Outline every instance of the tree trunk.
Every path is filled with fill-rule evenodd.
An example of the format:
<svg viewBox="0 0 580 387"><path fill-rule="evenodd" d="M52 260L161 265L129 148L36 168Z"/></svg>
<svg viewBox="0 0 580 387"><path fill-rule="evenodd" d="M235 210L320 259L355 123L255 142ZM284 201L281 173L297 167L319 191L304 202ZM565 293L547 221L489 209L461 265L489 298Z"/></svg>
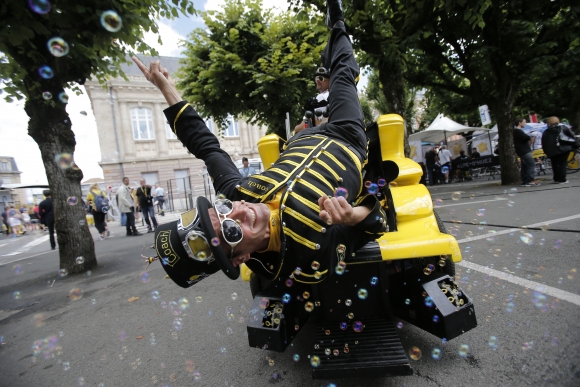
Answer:
<svg viewBox="0 0 580 387"><path fill-rule="evenodd" d="M392 63L382 63L379 68L379 78L383 87L382 90L387 102L387 104L392 113L398 114L405 119L404 148L405 155L407 158L410 154L410 147L408 141L408 137L409 135L407 127L410 122L406 121L411 117L405 117L406 109L406 90L404 82L403 72L399 65Z"/></svg>
<svg viewBox="0 0 580 387"><path fill-rule="evenodd" d="M513 130L512 126L514 121L512 103L506 103L504 104L500 102L496 104L495 112L498 126L499 144L499 155L501 170L501 181L502 185L510 185L517 184L520 180L520 175L517 164L513 138Z"/></svg>
<svg viewBox="0 0 580 387"><path fill-rule="evenodd" d="M71 274L85 271L96 266L97 262L94 250L94 243L86 221L86 217L80 184L83 177L82 171L72 161L72 157L76 144L69 117L65 109L66 105L62 103L54 96L52 103L36 98L29 98L25 105L25 110L30 118L28 132L39 146L53 200L53 207L60 260L60 268L65 269ZM80 264L76 263L78 257L84 257L84 262ZM68 204L73 202L76 198L76 205ZM70 156L70 162L66 161Z"/></svg>

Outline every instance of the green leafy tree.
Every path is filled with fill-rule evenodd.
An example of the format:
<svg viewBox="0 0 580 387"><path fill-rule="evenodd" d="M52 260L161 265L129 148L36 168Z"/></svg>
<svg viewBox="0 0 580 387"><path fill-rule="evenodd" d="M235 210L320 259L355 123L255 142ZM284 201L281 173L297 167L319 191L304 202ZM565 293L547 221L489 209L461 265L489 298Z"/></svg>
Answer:
<svg viewBox="0 0 580 387"><path fill-rule="evenodd" d="M322 30L313 29L308 18L299 18L285 12L275 16L270 10L264 9L260 0L228 0L221 12L210 11L201 14L208 29L196 29L185 44L185 58L179 74L178 86L183 92L184 97L195 105L202 116L210 116L223 124L229 114L246 118L249 122L268 126L268 132L286 137L284 123L288 111L293 122L292 127L299 122L304 113L306 99L316 94L313 76L320 61L320 55L325 45L326 35L321 35Z"/></svg>
<svg viewBox="0 0 580 387"><path fill-rule="evenodd" d="M578 45L579 28L578 19L579 6L570 0L554 2L538 0L523 2L517 1L495 2L490 1L474 2L458 2L439 12L425 27L432 33L419 36L406 77L413 82L444 93L451 93L468 98L475 110L478 105L487 104L494 120L498 123L499 134L501 174L502 184L514 184L520 180L515 157L512 130L517 100L537 81L538 70L555 58L567 57ZM577 74L577 70L569 66L565 72Z"/></svg>
<svg viewBox="0 0 580 387"><path fill-rule="evenodd" d="M61 268L67 269L69 273L81 272L97 265L93 242L88 226L80 221L86 219L82 203L80 183L83 173L74 163L75 138L66 109L65 87L81 93L79 87L91 76L103 82L109 77L120 76L119 65L132 50L155 53L142 39L144 32L158 30L155 20L160 17L174 18L179 12L192 14L195 10L189 0L158 1L144 0L137 3L131 0L59 0L52 3L47 0L5 0L0 5L0 51L1 55L0 72L6 100L25 99L25 110L29 118L28 133L38 144L52 193ZM75 264L78 256L84 257L84 264ZM76 198L79 204L73 205L74 200L68 198Z"/></svg>

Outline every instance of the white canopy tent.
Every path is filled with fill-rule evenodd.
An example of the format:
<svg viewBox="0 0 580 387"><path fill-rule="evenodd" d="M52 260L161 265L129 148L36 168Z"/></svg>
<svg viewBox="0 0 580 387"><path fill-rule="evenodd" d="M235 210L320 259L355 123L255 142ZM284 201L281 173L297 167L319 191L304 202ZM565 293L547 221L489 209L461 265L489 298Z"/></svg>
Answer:
<svg viewBox="0 0 580 387"><path fill-rule="evenodd" d="M448 137L454 134L470 131L488 131L491 129L465 126L454 121L440 113L427 129L409 136L409 141L425 141L437 143L442 142L447 142Z"/></svg>

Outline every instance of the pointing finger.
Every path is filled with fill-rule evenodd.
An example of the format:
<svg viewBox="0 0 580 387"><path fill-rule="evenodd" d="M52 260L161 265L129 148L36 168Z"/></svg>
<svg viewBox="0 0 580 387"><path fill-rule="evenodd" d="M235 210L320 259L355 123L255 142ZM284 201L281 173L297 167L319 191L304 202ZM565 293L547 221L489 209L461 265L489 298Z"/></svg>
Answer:
<svg viewBox="0 0 580 387"><path fill-rule="evenodd" d="M134 62L143 73L146 77L149 72L149 69L135 56L133 56L132 59Z"/></svg>

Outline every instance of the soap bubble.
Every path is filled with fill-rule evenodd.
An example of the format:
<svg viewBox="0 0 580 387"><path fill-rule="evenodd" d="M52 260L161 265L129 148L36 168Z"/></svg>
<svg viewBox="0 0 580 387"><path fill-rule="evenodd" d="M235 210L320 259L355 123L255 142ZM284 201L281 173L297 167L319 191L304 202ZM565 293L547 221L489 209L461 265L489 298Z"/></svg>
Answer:
<svg viewBox="0 0 580 387"><path fill-rule="evenodd" d="M341 322L340 325L340 329L342 330L346 330L348 326L349 325L345 322Z"/></svg>
<svg viewBox="0 0 580 387"><path fill-rule="evenodd" d="M488 346L494 351L498 349L497 342L497 337L495 336L490 336L488 342Z"/></svg>
<svg viewBox="0 0 580 387"><path fill-rule="evenodd" d="M443 200L441 199L435 199L433 202L433 204L435 208L439 208L439 207L443 206Z"/></svg>
<svg viewBox="0 0 580 387"><path fill-rule="evenodd" d="M397 324L397 328L400 329L404 328L403 327L403 323L399 321Z"/></svg>
<svg viewBox="0 0 580 387"><path fill-rule="evenodd" d="M189 307L189 302L187 298L183 297L178 300L178 305L181 310L187 310Z"/></svg>
<svg viewBox="0 0 580 387"><path fill-rule="evenodd" d="M68 274L68 270L65 268L63 268L58 271L58 274L61 279L62 278L66 277Z"/></svg>
<svg viewBox="0 0 580 387"><path fill-rule="evenodd" d="M38 73L43 79L49 79L53 78L54 74L54 73L50 66L44 65L40 67L39 66Z"/></svg>
<svg viewBox="0 0 580 387"><path fill-rule="evenodd" d="M353 324L353 330L358 333L362 331L364 327L363 323L359 321L355 321Z"/></svg>
<svg viewBox="0 0 580 387"><path fill-rule="evenodd" d="M494 230L490 230L489 232L490 236L489 234L486 238L486 240L491 242L495 240L495 234L498 233Z"/></svg>
<svg viewBox="0 0 580 387"><path fill-rule="evenodd" d="M509 207L513 207L514 203L515 202L510 200L507 202L507 206Z"/></svg>
<svg viewBox="0 0 580 387"><path fill-rule="evenodd" d="M480 217L484 216L485 214L485 209L483 208L481 209L476 210L476 215Z"/></svg>
<svg viewBox="0 0 580 387"><path fill-rule="evenodd" d="M151 296L153 300L158 300L160 298L160 294L159 291L156 290L151 292Z"/></svg>
<svg viewBox="0 0 580 387"><path fill-rule="evenodd" d="M453 199L451 200L457 201L461 199L461 192L455 191L457 192L453 192L451 198Z"/></svg>
<svg viewBox="0 0 580 387"><path fill-rule="evenodd" d="M421 357L422 356L421 351L418 347L414 346L410 349L409 353L409 357L413 360L418 361Z"/></svg>
<svg viewBox="0 0 580 387"><path fill-rule="evenodd" d="M63 362L62 365L64 370L66 371L70 370L71 366L70 368L70 362Z"/></svg>
<svg viewBox="0 0 580 387"><path fill-rule="evenodd" d="M293 356L293 360L294 362L298 362L300 359L300 355L298 354L294 354Z"/></svg>
<svg viewBox="0 0 580 387"><path fill-rule="evenodd" d="M335 268L335 273L338 275L343 275L344 273L344 267L337 265Z"/></svg>
<svg viewBox="0 0 580 387"><path fill-rule="evenodd" d="M517 192L517 188L512 188L508 191L508 195L510 196L514 196Z"/></svg>
<svg viewBox="0 0 580 387"><path fill-rule="evenodd" d="M306 302L304 307L307 312L311 312L314 308L314 304L311 302Z"/></svg>
<svg viewBox="0 0 580 387"><path fill-rule="evenodd" d="M57 154L55 157L55 161L61 169L67 169L71 167L73 163L73 156L69 153L60 153L62 154Z"/></svg>
<svg viewBox="0 0 580 387"><path fill-rule="evenodd" d="M470 352L470 348L469 345L465 344L461 344L459 347L458 352L459 356L464 358L468 357Z"/></svg>
<svg viewBox="0 0 580 387"><path fill-rule="evenodd" d="M434 347L431 353L431 357L435 360L440 360L442 356L442 352L440 348Z"/></svg>
<svg viewBox="0 0 580 387"><path fill-rule="evenodd" d="M487 225L487 222L486 221L482 221L480 222L479 222L478 226L478 230L484 230L486 225Z"/></svg>
<svg viewBox="0 0 580 387"><path fill-rule="evenodd" d="M370 195L374 195L377 194L378 190L379 189L377 184L373 183L368 187L367 186L367 190Z"/></svg>
<svg viewBox="0 0 580 387"><path fill-rule="evenodd" d="M203 301L202 296L197 296L196 298L196 302L199 303L201 303Z"/></svg>
<svg viewBox="0 0 580 387"><path fill-rule="evenodd" d="M74 196L70 196L72 197L67 198L67 203L72 206L77 204L78 203L78 199Z"/></svg>
<svg viewBox="0 0 580 387"><path fill-rule="evenodd" d="M80 256L75 259L75 263L78 265L82 265L85 261L84 257L82 256Z"/></svg>
<svg viewBox="0 0 580 387"><path fill-rule="evenodd" d="M177 331L181 330L183 326L183 322L181 318L177 317L174 320L173 324L173 328L176 332Z"/></svg>
<svg viewBox="0 0 580 387"><path fill-rule="evenodd" d="M69 52L69 46L67 42L63 39L60 37L54 37L50 39L49 39L47 43L47 46L49 51L53 56L58 57L62 57L68 54Z"/></svg>
<svg viewBox="0 0 580 387"><path fill-rule="evenodd" d="M13 298L16 300L20 299L21 297L21 292L19 291L15 291L13 294Z"/></svg>
<svg viewBox="0 0 580 387"><path fill-rule="evenodd" d="M520 240L527 245L532 245L534 241L534 238L532 234L528 233L522 233L522 235L520 235Z"/></svg>
<svg viewBox="0 0 580 387"><path fill-rule="evenodd" d="M198 372L194 372L193 375L193 379L196 383L197 382L202 380L202 377L200 373Z"/></svg>
<svg viewBox="0 0 580 387"><path fill-rule="evenodd" d="M425 297L424 302L425 306L429 307L429 308L433 307L433 300L430 296L426 296L428 297Z"/></svg>
<svg viewBox="0 0 580 387"><path fill-rule="evenodd" d="M314 367L318 367L320 364L320 358L318 356L314 355L315 356L312 356L310 361L312 366Z"/></svg>
<svg viewBox="0 0 580 387"><path fill-rule="evenodd" d="M83 296L83 291L79 288L73 288L69 293L69 298L74 301L80 300Z"/></svg>
<svg viewBox="0 0 580 387"><path fill-rule="evenodd" d="M51 92L47 91L43 92L42 95L43 99L48 100L49 100L53 97L52 96Z"/></svg>
<svg viewBox="0 0 580 387"><path fill-rule="evenodd" d="M553 249L560 249L560 248L562 244L562 240L558 239L555 243L553 247L555 248Z"/></svg>
<svg viewBox="0 0 580 387"><path fill-rule="evenodd" d="M65 93L67 92L60 92L58 96L59 99L62 103L67 104L69 99L69 96Z"/></svg>
<svg viewBox="0 0 580 387"><path fill-rule="evenodd" d="M351 306L352 305L352 301L350 299L346 299L345 301L345 305L347 306ZM340 300L339 301L340 303Z"/></svg>
<svg viewBox="0 0 580 387"><path fill-rule="evenodd" d="M234 293L231 294L231 299L235 301L236 299L237 301L238 295L238 294L234 292Z"/></svg>
<svg viewBox="0 0 580 387"><path fill-rule="evenodd" d="M282 301L285 303L287 303L291 301L291 297L290 294L284 294L282 298Z"/></svg>
<svg viewBox="0 0 580 387"><path fill-rule="evenodd" d="M180 315L182 311L179 307L178 303L175 301L171 301L168 306L169 306L170 311L176 316Z"/></svg>
<svg viewBox="0 0 580 387"><path fill-rule="evenodd" d="M291 287L293 285L293 281L292 279L288 279L285 281L285 285L288 287Z"/></svg>
<svg viewBox="0 0 580 387"><path fill-rule="evenodd" d="M348 193L347 189L342 187L338 187L335 191L334 193L334 197L339 198L337 197L342 197L346 199L348 198Z"/></svg>
<svg viewBox="0 0 580 387"><path fill-rule="evenodd" d="M362 288L360 290L359 288L358 295L359 299L363 300L367 298L368 296L368 291L366 289Z"/></svg>
<svg viewBox="0 0 580 387"><path fill-rule="evenodd" d="M219 351L221 351L219 352L223 354L227 353L227 351L226 347L220 347Z"/></svg>
<svg viewBox="0 0 580 387"><path fill-rule="evenodd" d="M148 283L150 280L150 276L148 272L142 272L140 276L140 281L143 283Z"/></svg>
<svg viewBox="0 0 580 387"><path fill-rule="evenodd" d="M369 188L372 184L372 182L370 181L365 181L364 186L365 184L365 188Z"/></svg>
<svg viewBox="0 0 580 387"><path fill-rule="evenodd" d="M19 264L13 266L14 273L17 275L22 274L22 266Z"/></svg>
<svg viewBox="0 0 580 387"><path fill-rule="evenodd" d="M220 243L219 239L217 237L213 237L215 238L212 238L211 242L213 246L218 246Z"/></svg>
<svg viewBox="0 0 580 387"><path fill-rule="evenodd" d="M122 20L118 13L112 10L109 10L102 13L100 18L101 24L107 31L112 32L118 32L122 27Z"/></svg>
<svg viewBox="0 0 580 387"><path fill-rule="evenodd" d="M377 284L378 282L378 277L372 277L371 280L371 285L373 285L373 286Z"/></svg>
<svg viewBox="0 0 580 387"><path fill-rule="evenodd" d="M433 322L437 323L439 321L439 317L438 315L434 315L432 319L433 321Z"/></svg>
<svg viewBox="0 0 580 387"><path fill-rule="evenodd" d="M45 14L49 12L51 8L50 2L47 0L28 0L28 4L30 9L34 12L38 14Z"/></svg>

